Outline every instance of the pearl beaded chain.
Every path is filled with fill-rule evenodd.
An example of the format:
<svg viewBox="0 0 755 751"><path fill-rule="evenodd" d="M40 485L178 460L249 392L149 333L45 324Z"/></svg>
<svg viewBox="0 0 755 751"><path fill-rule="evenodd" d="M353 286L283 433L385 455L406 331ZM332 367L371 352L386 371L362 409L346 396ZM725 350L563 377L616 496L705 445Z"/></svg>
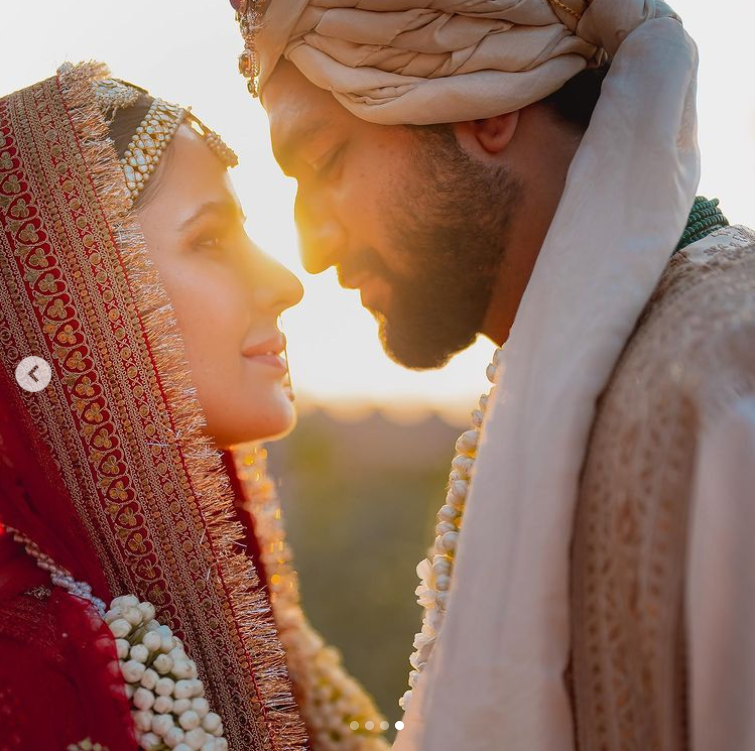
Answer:
<svg viewBox="0 0 755 751"><path fill-rule="evenodd" d="M103 601L93 595L91 586L87 583L78 581L64 568L55 563L53 559L42 551L36 543L21 532L10 527L6 527L7 531L16 542L24 546L25 551L35 560L38 567L50 574L51 583L63 589L78 598L89 602L102 618L105 614L106 607Z"/></svg>
<svg viewBox="0 0 755 751"><path fill-rule="evenodd" d="M430 552L431 557L425 559L417 566L417 573L421 581L416 590L418 604L424 609L422 628L415 636L413 646L416 651L410 657L411 671L409 675L409 688L398 702L406 712L415 688L434 648L444 620L460 531L467 496L472 478L480 435L487 406L494 393L502 350L497 349L487 370L487 377L493 386L488 394L480 397L479 408L472 412L472 428L461 435L456 443L456 455L453 460L445 503L438 512L435 543Z"/></svg>

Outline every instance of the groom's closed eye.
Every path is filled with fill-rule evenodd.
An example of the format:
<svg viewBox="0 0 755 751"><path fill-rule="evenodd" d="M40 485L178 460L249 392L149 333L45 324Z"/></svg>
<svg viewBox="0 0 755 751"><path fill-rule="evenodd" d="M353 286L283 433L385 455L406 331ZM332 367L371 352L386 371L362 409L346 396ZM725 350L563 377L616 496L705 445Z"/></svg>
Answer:
<svg viewBox="0 0 755 751"><path fill-rule="evenodd" d="M323 178L331 177L337 172L335 168L339 165L341 157L345 149L345 144L340 144L326 151L322 157L318 159L311 165L314 172L318 177Z"/></svg>
<svg viewBox="0 0 755 751"><path fill-rule="evenodd" d="M276 138L273 134L272 141L272 147L275 158L284 173L290 177L298 178L297 169L303 160L304 153L318 137L328 132L329 127L328 123L322 120L317 120L302 124L296 123L283 132L283 136ZM314 165L310 165L314 170Z"/></svg>

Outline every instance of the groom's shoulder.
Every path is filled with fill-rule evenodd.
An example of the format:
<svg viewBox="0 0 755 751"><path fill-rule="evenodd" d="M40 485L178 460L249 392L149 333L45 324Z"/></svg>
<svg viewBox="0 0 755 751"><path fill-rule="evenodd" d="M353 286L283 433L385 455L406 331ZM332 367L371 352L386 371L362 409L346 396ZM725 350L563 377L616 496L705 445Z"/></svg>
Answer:
<svg viewBox="0 0 755 751"><path fill-rule="evenodd" d="M698 425L713 419L733 399L755 391L755 233L745 227L735 226L720 230L674 255L622 355L602 399L604 408L617 400L625 408L634 405L635 417L652 425L672 413L685 414Z"/></svg>

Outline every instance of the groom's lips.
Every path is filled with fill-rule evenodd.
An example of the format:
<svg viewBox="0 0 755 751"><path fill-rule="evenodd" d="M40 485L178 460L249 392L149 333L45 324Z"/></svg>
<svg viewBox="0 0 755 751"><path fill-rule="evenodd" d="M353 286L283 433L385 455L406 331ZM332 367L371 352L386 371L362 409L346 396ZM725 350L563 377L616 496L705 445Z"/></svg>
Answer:
<svg viewBox="0 0 755 751"><path fill-rule="evenodd" d="M348 279L344 279L342 285L347 288L352 289L359 289L361 298L362 305L369 310L384 313L386 291L385 289L386 283L381 277L371 274Z"/></svg>

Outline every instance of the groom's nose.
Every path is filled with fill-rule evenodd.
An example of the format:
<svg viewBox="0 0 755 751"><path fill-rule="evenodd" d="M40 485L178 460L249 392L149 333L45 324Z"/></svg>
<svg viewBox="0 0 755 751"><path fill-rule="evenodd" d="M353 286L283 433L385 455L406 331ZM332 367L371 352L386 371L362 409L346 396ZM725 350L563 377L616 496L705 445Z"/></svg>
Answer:
<svg viewBox="0 0 755 751"><path fill-rule="evenodd" d="M303 265L306 271L313 274L317 274L338 263L343 249L346 244L346 233L342 225L335 218L324 211L322 207L307 205L297 196L295 214L300 240L300 253Z"/></svg>

